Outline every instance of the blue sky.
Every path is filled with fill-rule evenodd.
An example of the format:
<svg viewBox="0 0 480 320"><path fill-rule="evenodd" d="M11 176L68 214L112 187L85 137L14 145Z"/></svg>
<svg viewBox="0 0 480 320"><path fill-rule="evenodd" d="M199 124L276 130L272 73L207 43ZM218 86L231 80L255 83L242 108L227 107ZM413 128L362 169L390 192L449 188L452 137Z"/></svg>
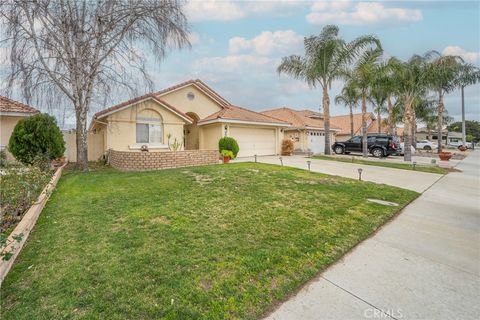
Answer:
<svg viewBox="0 0 480 320"><path fill-rule="evenodd" d="M192 78L200 78L234 104L258 110L282 106L288 106L299 109L318 109L321 103L321 93L319 89L311 89L301 82L284 75L279 76L275 70L282 56L303 53L302 37L319 33L325 24L339 25L341 34L347 41L364 34L373 34L380 38L386 55L406 59L416 53L421 54L433 49L443 53L461 55L469 62L480 65L480 2L440 1L411 2L401 1L368 2L350 1L312 1L308 2L286 1L191 1L185 7L190 20L192 35L192 48L171 52L166 59L152 68L155 88L159 89ZM466 101L467 119L480 120L480 85L466 88ZM460 95L458 91L446 96L446 106L449 114L459 120L460 114ZM342 106L333 105L331 114L344 114L347 110ZM330 93L333 98L343 86L340 82L334 84Z"/></svg>

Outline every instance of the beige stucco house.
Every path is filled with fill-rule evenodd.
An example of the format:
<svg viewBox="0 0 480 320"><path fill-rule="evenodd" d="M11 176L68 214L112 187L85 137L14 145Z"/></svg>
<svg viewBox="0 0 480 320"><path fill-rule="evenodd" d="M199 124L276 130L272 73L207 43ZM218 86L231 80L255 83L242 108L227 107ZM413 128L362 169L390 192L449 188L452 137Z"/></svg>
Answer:
<svg viewBox="0 0 480 320"><path fill-rule="evenodd" d="M311 110L296 110L285 107L263 111L262 114L277 118L283 121L291 123L292 127L285 128L284 133L285 138L289 138L293 140L294 144L294 148L296 152L301 152L324 153L325 143L325 139L324 118L322 114ZM330 133L330 140L332 144L335 140L335 136L339 129L331 124Z"/></svg>
<svg viewBox="0 0 480 320"><path fill-rule="evenodd" d="M6 150L9 142L9 140L14 128L20 119L30 116L39 112L38 110L32 107L19 102L13 100L3 96L0 96L0 150ZM7 151L7 159L13 159L13 156Z"/></svg>
<svg viewBox="0 0 480 320"><path fill-rule="evenodd" d="M150 152L169 151L176 141L180 146L179 150L218 150L218 142L221 137L229 136L236 139L240 148L239 157L258 155L270 155L279 154L281 150L281 142L284 136L284 130L292 125L289 122L233 105L201 81L197 79L187 81L161 91L144 95L103 110L93 116L89 129L88 145L89 149L89 160L94 161L111 149L119 151L139 151L145 145ZM66 137L69 161L75 161L75 139Z"/></svg>

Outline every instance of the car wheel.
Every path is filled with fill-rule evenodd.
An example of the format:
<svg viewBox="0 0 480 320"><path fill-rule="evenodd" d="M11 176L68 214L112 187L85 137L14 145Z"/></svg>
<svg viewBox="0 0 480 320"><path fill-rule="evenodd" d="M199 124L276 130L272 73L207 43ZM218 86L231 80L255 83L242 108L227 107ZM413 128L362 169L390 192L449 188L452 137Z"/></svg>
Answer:
<svg viewBox="0 0 480 320"><path fill-rule="evenodd" d="M374 157L379 158L383 157L383 150L379 148L374 148L371 152Z"/></svg>
<svg viewBox="0 0 480 320"><path fill-rule="evenodd" d="M423 149L429 151L433 149L431 147L427 145L426 147L425 145Z"/></svg>
<svg viewBox="0 0 480 320"><path fill-rule="evenodd" d="M334 150L336 154L343 154L344 150L345 149L341 146L336 146Z"/></svg>

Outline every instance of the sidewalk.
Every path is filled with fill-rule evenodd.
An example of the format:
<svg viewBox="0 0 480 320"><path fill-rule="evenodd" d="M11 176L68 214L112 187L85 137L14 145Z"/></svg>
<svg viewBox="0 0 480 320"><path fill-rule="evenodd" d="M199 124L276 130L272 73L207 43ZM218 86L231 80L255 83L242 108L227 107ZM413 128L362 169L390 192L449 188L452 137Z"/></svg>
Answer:
<svg viewBox="0 0 480 320"><path fill-rule="evenodd" d="M415 171L390 168L335 161L312 159L301 156L288 156L282 158L284 166L290 166L303 169L307 169L307 161L311 161L311 170L317 172L345 177L349 178L358 179L358 168L362 168L362 180L391 185L420 192L422 192L432 185L436 181L442 177L442 175ZM278 156L264 156L256 158L258 162L280 165L280 161ZM233 161L237 162L254 161L254 158L240 158Z"/></svg>
<svg viewBox="0 0 480 320"><path fill-rule="evenodd" d="M478 301L480 294L480 151L475 151L458 165L458 169L464 171L451 173L443 177L403 211L400 215L371 238L365 241L336 264L327 270L266 318L270 320L291 319L462 319L478 319L480 308Z"/></svg>

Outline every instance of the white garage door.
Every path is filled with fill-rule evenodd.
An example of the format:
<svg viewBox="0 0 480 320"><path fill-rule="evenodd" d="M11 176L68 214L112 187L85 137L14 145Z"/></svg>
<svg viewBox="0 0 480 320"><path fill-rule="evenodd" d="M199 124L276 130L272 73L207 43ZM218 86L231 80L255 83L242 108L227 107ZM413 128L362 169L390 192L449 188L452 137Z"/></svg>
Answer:
<svg viewBox="0 0 480 320"><path fill-rule="evenodd" d="M308 147L310 150L310 152L317 153L324 153L325 145L325 135L323 132L317 131L308 131Z"/></svg>
<svg viewBox="0 0 480 320"><path fill-rule="evenodd" d="M275 155L276 146L275 129L259 128L242 127L230 126L229 135L230 136L237 140L240 149L238 157L244 157L256 155Z"/></svg>

